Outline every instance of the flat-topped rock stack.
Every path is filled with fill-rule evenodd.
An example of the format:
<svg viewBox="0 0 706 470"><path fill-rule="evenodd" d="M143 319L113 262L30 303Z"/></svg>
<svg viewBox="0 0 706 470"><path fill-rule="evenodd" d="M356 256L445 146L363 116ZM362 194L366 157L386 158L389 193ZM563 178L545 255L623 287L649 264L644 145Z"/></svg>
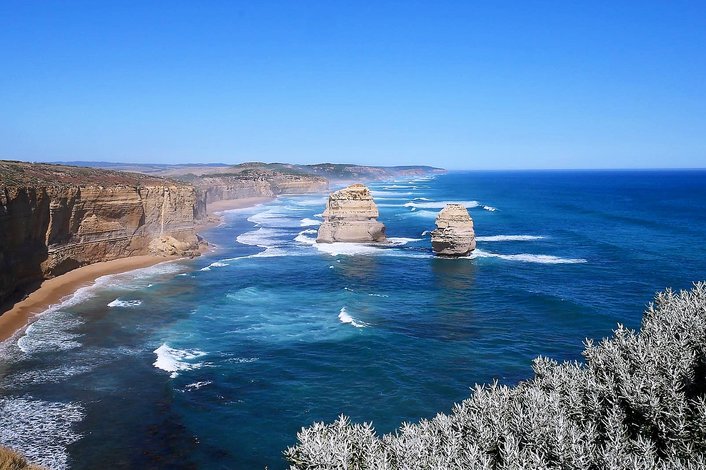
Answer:
<svg viewBox="0 0 706 470"><path fill-rule="evenodd" d="M467 255L476 248L475 237L472 218L470 216L467 209L461 204L448 204L437 214L436 223L437 228L431 232L432 248L435 254L443 256L450 256L455 257Z"/></svg>
<svg viewBox="0 0 706 470"><path fill-rule="evenodd" d="M322 243L345 242L372 243L386 241L385 226L377 220L379 213L371 193L367 187L361 184L353 184L330 195L323 215L324 220L318 231L317 242Z"/></svg>

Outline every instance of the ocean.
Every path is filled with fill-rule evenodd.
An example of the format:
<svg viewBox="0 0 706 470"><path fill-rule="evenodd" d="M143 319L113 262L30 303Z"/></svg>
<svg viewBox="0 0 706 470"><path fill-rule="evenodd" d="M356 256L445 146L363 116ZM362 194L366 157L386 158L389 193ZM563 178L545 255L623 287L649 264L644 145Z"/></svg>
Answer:
<svg viewBox="0 0 706 470"><path fill-rule="evenodd" d="M316 421L333 421L341 412L356 421L372 421L379 434L394 431L402 422L430 418L469 396L472 385L496 380L510 385L532 376L531 361L540 354L559 360L581 360L584 339L608 337L618 323L638 329L642 313L657 290L690 288L692 282L706 279L706 171L688 171L612 171L462 172L370 184L391 244L383 248L352 244L317 245L314 241L327 195L284 196L258 207L225 212L223 224L202 234L217 248L199 259L174 262L100 279L44 313L29 329L0 346L0 441L52 469L138 468L215 469L287 468L281 452L296 441L296 432ZM438 259L431 254L429 233L444 202L463 202L474 219L478 249L466 259Z"/></svg>

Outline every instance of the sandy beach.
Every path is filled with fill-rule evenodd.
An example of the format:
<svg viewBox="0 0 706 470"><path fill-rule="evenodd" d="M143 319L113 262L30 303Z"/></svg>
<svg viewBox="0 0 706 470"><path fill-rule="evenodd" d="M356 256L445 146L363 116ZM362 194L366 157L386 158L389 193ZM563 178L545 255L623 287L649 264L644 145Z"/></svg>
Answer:
<svg viewBox="0 0 706 470"><path fill-rule="evenodd" d="M112 274L116 274L150 266L163 262L178 259L178 257L163 257L144 255L96 263L76 269L55 278L45 280L40 287L0 316L0 341L4 341L31 322L33 317L82 287L91 284L99 277ZM253 197L240 199L216 201L208 205L208 212L212 214L221 211L244 208L267 202L273 199L268 197ZM202 231L215 224L207 222L197 228Z"/></svg>
<svg viewBox="0 0 706 470"><path fill-rule="evenodd" d="M23 300L17 303L9 310L0 316L0 341L7 340L18 330L24 327L31 322L33 316L44 311L52 305L58 303L65 297L71 294L81 287L89 285L101 276L120 273L132 270L151 266L162 262L179 259L175 257L170 258L147 255L117 259L110 261L96 263L78 268L55 278L45 280L40 287Z"/></svg>
<svg viewBox="0 0 706 470"><path fill-rule="evenodd" d="M208 213L211 214L218 212L249 207L268 202L274 199L273 197L250 197L248 198L224 200L208 203L207 208Z"/></svg>

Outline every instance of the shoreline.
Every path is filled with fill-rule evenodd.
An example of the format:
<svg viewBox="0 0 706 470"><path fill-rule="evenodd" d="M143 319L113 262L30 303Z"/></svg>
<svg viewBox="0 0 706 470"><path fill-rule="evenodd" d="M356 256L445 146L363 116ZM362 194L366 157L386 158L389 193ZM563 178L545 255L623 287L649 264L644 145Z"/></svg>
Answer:
<svg viewBox="0 0 706 470"><path fill-rule="evenodd" d="M39 288L30 293L26 298L18 302L11 308L0 316L0 342L6 341L32 322L33 317L45 311L82 287L92 284L100 277L148 267L164 262L176 261L182 257L166 257L150 255L141 255L100 262L80 267L59 276L43 281Z"/></svg>
<svg viewBox="0 0 706 470"><path fill-rule="evenodd" d="M5 342L33 322L33 318L45 311L82 287L93 284L99 277L122 273L155 265L164 262L170 262L185 258L177 256L168 257L151 255L140 255L99 262L84 266L78 268L56 277L44 280L38 288L30 293L22 300L14 304L11 308L0 315L0 343ZM269 197L252 197L239 199L217 201L208 205L207 210L212 213L255 206L276 199ZM214 227L222 222L222 217L217 215L218 221L208 221L195 227L196 232Z"/></svg>
<svg viewBox="0 0 706 470"><path fill-rule="evenodd" d="M207 212L209 215L230 210L247 208L275 200L278 197L274 196L272 197L251 197L235 199L229 199L217 201L211 203L207 203Z"/></svg>

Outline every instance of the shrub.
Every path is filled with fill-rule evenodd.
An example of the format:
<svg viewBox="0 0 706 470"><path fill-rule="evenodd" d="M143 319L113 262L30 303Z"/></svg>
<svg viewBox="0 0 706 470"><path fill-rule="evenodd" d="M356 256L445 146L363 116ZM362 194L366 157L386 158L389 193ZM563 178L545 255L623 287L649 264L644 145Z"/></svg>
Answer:
<svg viewBox="0 0 706 470"><path fill-rule="evenodd" d="M533 363L534 377L512 388L496 384L476 386L470 398L454 406L452 412L413 424L405 423L396 432L378 437L371 424L352 424L344 415L332 424L317 423L298 432L298 443L284 452L293 469L515 469L533 468L592 469L706 468L706 283L696 283L692 290L675 293L670 290L658 294L643 316L640 333L630 330L619 324L612 337L594 345L589 339L585 341L584 363L572 362L561 363L540 356Z"/></svg>
<svg viewBox="0 0 706 470"><path fill-rule="evenodd" d="M28 463L25 458L15 452L0 446L0 470L41 470L41 468Z"/></svg>

